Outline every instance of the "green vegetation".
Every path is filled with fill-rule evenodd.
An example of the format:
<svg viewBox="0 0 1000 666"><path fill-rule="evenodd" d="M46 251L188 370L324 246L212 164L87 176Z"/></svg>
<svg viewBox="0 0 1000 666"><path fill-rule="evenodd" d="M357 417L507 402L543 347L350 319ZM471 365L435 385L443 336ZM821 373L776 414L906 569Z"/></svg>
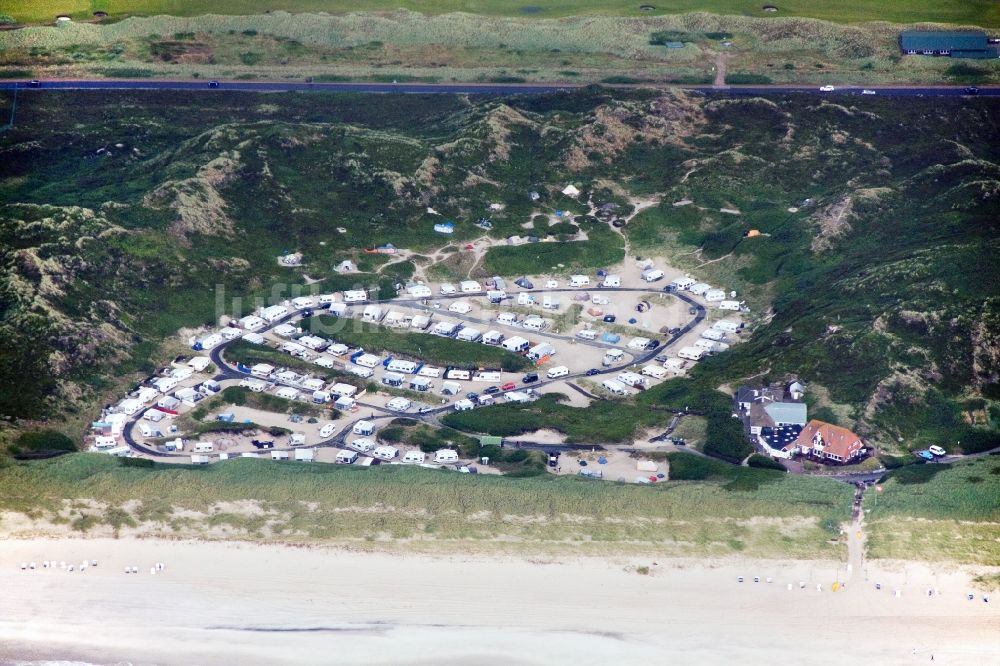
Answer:
<svg viewBox="0 0 1000 666"><path fill-rule="evenodd" d="M749 457L747 463L749 467L764 469L771 469L783 472L788 471L780 462L769 457L758 454L754 454Z"/></svg>
<svg viewBox="0 0 1000 666"><path fill-rule="evenodd" d="M761 482L734 489L731 478L664 482L645 487L546 475L529 478L471 475L401 466L364 469L345 466L286 463L240 459L217 465L192 467L120 460L97 454L75 454L51 460L0 466L0 509L24 512L47 521L66 506L65 499L86 498L88 508L71 510L68 517L91 533L111 533L110 516L124 529L130 519L153 534L204 537L212 525L227 524L236 538L300 543L323 542L365 548L394 539L398 547L469 552L637 553L654 551L659 555L727 555L798 557L840 557L844 551L823 525L848 520L852 488L834 481L793 477L762 470L739 470L742 474L761 475ZM232 512L222 503L249 501L261 508L252 514ZM205 514L204 518L193 517L186 509Z"/></svg>
<svg viewBox="0 0 1000 666"><path fill-rule="evenodd" d="M589 237L586 241L532 243L516 246L498 246L489 249L483 261L483 272L489 274L513 275L536 273L540 270L564 273L580 270L586 270L616 264L624 259L624 243L621 236L608 229L606 225L591 225L587 227Z"/></svg>
<svg viewBox="0 0 1000 666"><path fill-rule="evenodd" d="M317 405L288 400L271 394L254 392L244 387L234 386L225 388L219 395L222 403L240 406L244 406L265 411L318 417L323 416L326 410Z"/></svg>
<svg viewBox="0 0 1000 666"><path fill-rule="evenodd" d="M510 372L523 370L532 366L527 359L500 348L420 333L416 333L324 315L313 318L312 329L316 333L331 335L338 341L353 347L360 347L370 352L386 352L424 361L428 363L468 368L497 367Z"/></svg>
<svg viewBox="0 0 1000 666"><path fill-rule="evenodd" d="M946 465L938 464L915 465L897 469L879 491L868 491L864 504L869 530L868 548L874 557L909 559L919 557L931 560L951 560L994 565L1000 558L1000 482L1000 460L993 456Z"/></svg>
<svg viewBox="0 0 1000 666"><path fill-rule="evenodd" d="M1000 25L997 7L988 0L902 0L888 5L867 0L831 3L818 3L807 0L787 0L780 4L780 16L801 16L848 23L868 21L931 22L988 25ZM602 2L595 0L575 0L535 12L527 12L520 0L490 0L475 4L474 11L479 14L503 16L528 16L535 20L578 15L608 15L637 16L697 12L767 16L759 3L752 6L738 0L661 0L652 10L643 11L636 2L621 0ZM268 11L344 13L348 12L387 11L401 8L433 14L471 11L465 0L435 0L432 4L415 0L365 0L361 2L342 0L276 0L268 4ZM65 14L81 19L90 19L92 6L77 0L59 0L43 3L32 0L11 0L4 8L16 21L44 23L52 22L57 14ZM171 14L179 16L198 16L206 12L205 5L194 0L123 0L105 9L113 17ZM211 5L211 13L241 15L260 11L257 7L235 0L218 0Z"/></svg>
<svg viewBox="0 0 1000 666"><path fill-rule="evenodd" d="M13 445L9 447L10 453L17 455L48 455L76 451L76 446L70 438L61 432L53 430L25 431L18 435Z"/></svg>

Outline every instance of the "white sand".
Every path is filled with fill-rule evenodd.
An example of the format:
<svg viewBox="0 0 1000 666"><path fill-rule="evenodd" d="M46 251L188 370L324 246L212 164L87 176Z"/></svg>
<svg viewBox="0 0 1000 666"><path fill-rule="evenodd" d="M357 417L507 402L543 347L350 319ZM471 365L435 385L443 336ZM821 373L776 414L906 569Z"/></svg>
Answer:
<svg viewBox="0 0 1000 666"><path fill-rule="evenodd" d="M622 561L594 559L536 562L520 559L376 554L221 543L94 540L9 541L0 542L0 659L77 659L100 663L123 661L161 664L604 664L695 663L840 664L851 660L884 664L938 662L948 664L994 664L1000 662L1000 602L965 601L967 578L953 566L937 577L920 565L900 566L896 572L857 572L847 591L829 592L838 575L836 563ZM99 559L99 566L84 573L55 570L19 571L20 561ZM872 589L875 578L904 590L902 599ZM148 570L156 562L165 562L166 572L153 576ZM141 574L123 575L125 564L139 565ZM927 599L926 587L938 587L942 594ZM638 565L650 566L650 576L634 571Z"/></svg>

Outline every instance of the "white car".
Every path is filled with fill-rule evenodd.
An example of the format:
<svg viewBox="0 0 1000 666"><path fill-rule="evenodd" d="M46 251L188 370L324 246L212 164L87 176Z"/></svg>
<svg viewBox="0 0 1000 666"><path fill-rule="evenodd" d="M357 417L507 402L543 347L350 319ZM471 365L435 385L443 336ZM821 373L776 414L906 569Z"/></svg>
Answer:
<svg viewBox="0 0 1000 666"><path fill-rule="evenodd" d="M826 85L819 88L820 92L831 92L835 91L835 87L831 85Z"/></svg>
<svg viewBox="0 0 1000 666"><path fill-rule="evenodd" d="M860 93L863 95L875 95L877 91L870 89L865 89Z"/></svg>
<svg viewBox="0 0 1000 666"><path fill-rule="evenodd" d="M334 433L336 429L335 423L329 423L321 428L319 432L320 436L324 439L331 437Z"/></svg>
<svg viewBox="0 0 1000 666"><path fill-rule="evenodd" d="M937 457L941 457L946 455L946 451L941 447L937 445L932 445L928 447L928 451L933 455Z"/></svg>

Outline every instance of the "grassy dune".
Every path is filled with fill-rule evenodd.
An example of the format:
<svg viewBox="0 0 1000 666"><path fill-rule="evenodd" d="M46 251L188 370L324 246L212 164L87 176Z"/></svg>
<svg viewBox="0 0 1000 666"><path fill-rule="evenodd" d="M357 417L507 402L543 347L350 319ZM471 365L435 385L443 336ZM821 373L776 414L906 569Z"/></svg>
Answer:
<svg viewBox="0 0 1000 666"><path fill-rule="evenodd" d="M0 534L68 530L98 535L134 530L158 536L260 539L273 539L296 543L337 543L364 547L366 543L406 540L400 547L430 550L452 549L581 552L652 552L681 555L734 554L804 557L840 557L844 546L829 541L837 535L833 526L849 517L850 487L830 481L799 478L760 470L741 470L739 482L730 477L639 486L565 478L541 477L526 479L466 475L395 466L366 470L329 465L285 464L243 459L201 468L169 466L138 467L98 454L75 454L57 459L0 467L0 512L12 512L0 524ZM37 522L24 528L24 518L25 513Z"/></svg>
<svg viewBox="0 0 1000 666"><path fill-rule="evenodd" d="M868 493L865 506L868 512L870 556L880 558L912 559L915 553L920 553L930 559L959 561L995 565L1000 564L1000 459L994 456L950 465L925 465L901 470L883 486L883 491Z"/></svg>
<svg viewBox="0 0 1000 666"><path fill-rule="evenodd" d="M194 16L206 13L241 15L272 11L337 13L405 9L433 14L463 12L499 16L557 17L579 15L604 15L627 16L669 14L700 11L722 14L770 16L761 9L767 3L745 0L567 0L529 4L524 0L435 0L431 2L415 0L270 0L266 2L238 0L216 0L209 5L195 0L29 0L12 0L3 5L5 12L22 22L51 22L58 14L67 14L79 19L91 18L93 11L104 11L112 17L162 15ZM785 0L778 3L781 16L809 17L845 23L870 21L926 22L990 25L1000 25L1000 8L990 0L899 0L885 4L868 0L829 0L821 3L810 0ZM644 4L654 7L649 10L639 9Z"/></svg>

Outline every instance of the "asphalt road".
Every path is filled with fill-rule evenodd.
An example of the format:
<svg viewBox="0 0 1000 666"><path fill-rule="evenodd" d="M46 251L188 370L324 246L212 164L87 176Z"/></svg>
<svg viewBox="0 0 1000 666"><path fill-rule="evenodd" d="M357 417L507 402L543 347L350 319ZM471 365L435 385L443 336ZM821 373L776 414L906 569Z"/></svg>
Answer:
<svg viewBox="0 0 1000 666"><path fill-rule="evenodd" d="M434 94L479 94L488 95L539 94L573 90L585 87L589 84L488 84L465 83L443 84L413 83L321 83L266 81L219 81L217 87L210 87L209 82L202 80L175 81L150 79L132 80L43 80L36 87L23 80L0 80L0 89L65 90L178 90L216 92L290 92L294 91L325 92ZM821 93L817 86L732 86L645 84L646 87L682 88L715 95L749 95L803 93L830 95L860 95L864 86L838 86L834 92ZM967 96L966 86L870 86L877 96ZM1000 97L1000 87L979 87L979 96ZM644 87L612 85L605 87L618 88Z"/></svg>

